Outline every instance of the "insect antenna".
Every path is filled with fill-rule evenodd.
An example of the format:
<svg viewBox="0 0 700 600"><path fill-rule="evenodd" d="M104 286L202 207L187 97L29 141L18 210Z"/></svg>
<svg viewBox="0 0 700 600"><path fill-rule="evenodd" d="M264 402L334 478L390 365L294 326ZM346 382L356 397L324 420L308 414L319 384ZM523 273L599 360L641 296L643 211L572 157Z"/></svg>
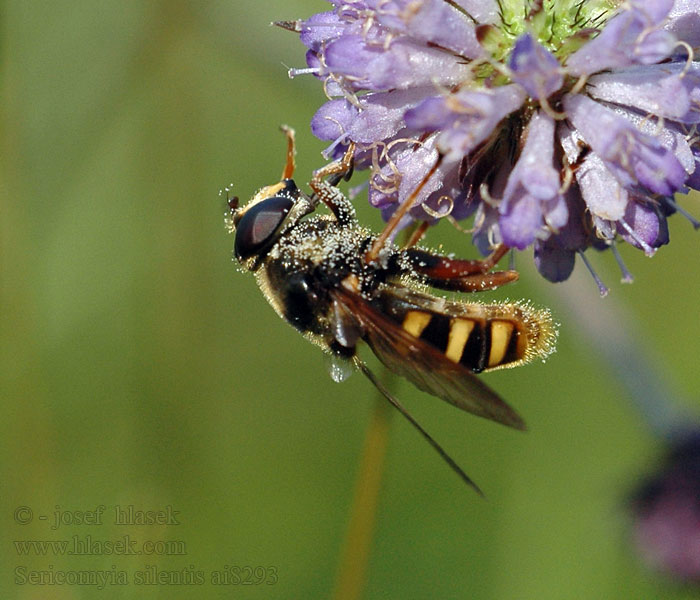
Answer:
<svg viewBox="0 0 700 600"><path fill-rule="evenodd" d="M373 384L377 389L420 433L442 458L465 483L476 491L482 498L484 494L478 486L463 470L442 447L415 419L407 410L386 388L363 361L356 356L352 359L355 365Z"/></svg>

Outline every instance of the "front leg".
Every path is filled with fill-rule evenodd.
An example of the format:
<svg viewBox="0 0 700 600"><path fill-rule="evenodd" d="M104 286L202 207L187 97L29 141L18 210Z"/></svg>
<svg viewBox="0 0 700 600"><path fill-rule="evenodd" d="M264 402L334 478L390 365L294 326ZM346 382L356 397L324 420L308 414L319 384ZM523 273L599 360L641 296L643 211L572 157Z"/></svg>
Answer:
<svg viewBox="0 0 700 600"><path fill-rule="evenodd" d="M343 178L348 179L352 173L355 144L351 142L343 157L315 171L309 184L314 193L313 199L324 203L342 225L350 225L356 222L356 210L350 201L336 186Z"/></svg>

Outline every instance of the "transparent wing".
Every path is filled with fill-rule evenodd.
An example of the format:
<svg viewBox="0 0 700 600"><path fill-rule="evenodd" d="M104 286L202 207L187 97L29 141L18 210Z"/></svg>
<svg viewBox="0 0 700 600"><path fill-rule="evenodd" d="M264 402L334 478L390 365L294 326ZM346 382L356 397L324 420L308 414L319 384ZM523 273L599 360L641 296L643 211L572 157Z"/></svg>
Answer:
<svg viewBox="0 0 700 600"><path fill-rule="evenodd" d="M334 290L335 299L360 322L364 331L364 339L382 363L393 372L409 380L420 389L444 400L465 411L520 430L526 429L525 423L519 415L492 390L475 376L468 368L447 358L443 353L428 343L410 334L394 321L357 294L340 287ZM404 298L387 290L382 293L395 296L397 302L405 302ZM445 314L430 310L435 314Z"/></svg>

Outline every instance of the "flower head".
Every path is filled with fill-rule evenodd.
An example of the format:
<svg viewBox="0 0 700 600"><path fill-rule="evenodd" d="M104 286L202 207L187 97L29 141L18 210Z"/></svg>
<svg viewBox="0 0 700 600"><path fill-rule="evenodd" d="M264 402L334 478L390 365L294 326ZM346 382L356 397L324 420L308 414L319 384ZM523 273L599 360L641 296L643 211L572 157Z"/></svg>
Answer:
<svg viewBox="0 0 700 600"><path fill-rule="evenodd" d="M689 582L700 583L700 431L696 430L674 441L662 467L657 474L649 478L635 494L632 503L634 518L634 541L641 556L649 566L678 580Z"/></svg>
<svg viewBox="0 0 700 600"><path fill-rule="evenodd" d="M290 76L311 72L322 81L328 100L311 120L314 134L330 143L328 154L339 156L351 141L356 143L356 166L371 169L369 199L388 219L403 200L415 196L404 225L417 220L431 222L448 215L458 219L474 214L474 242L484 251L498 243L522 250L533 246L537 267L548 280L562 281L573 271L575 255L589 247L606 248L620 238L650 255L668 241L667 216L681 209L697 229L700 224L676 205L672 194L700 188L700 135L700 62L695 62L693 48L700 44L700 0L491 0L330 0L333 9L292 25L307 48L307 69L291 69Z"/></svg>

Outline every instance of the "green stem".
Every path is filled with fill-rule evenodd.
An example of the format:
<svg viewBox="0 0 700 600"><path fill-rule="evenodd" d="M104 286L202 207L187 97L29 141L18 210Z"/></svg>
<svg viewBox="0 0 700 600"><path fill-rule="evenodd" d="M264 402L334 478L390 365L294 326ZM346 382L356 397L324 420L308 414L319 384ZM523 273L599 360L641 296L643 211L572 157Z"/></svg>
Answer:
<svg viewBox="0 0 700 600"><path fill-rule="evenodd" d="M351 508L349 525L341 555L333 600L356 600L360 598L366 583L369 558L374 531L380 490L388 441L391 407L379 394L375 400L371 419L367 430Z"/></svg>

